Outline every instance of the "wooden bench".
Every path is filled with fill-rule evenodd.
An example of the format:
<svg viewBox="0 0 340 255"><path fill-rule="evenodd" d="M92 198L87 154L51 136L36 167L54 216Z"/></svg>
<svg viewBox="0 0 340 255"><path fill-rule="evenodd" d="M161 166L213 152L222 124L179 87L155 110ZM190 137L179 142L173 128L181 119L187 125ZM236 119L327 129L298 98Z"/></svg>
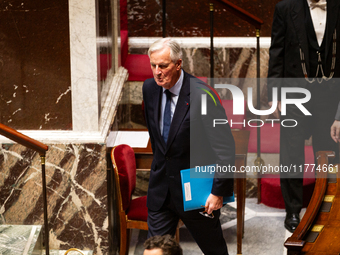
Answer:
<svg viewBox="0 0 340 255"><path fill-rule="evenodd" d="M318 152L317 154L319 171L317 171L317 178L313 194L311 200L303 217L300 223L292 236L288 238L284 244L288 251L288 255L296 255L300 254L313 255L336 255L340 254L340 244L339 240L340 236L340 186L338 181L340 176L337 170L339 165L334 165L330 164L334 154L333 152Z"/></svg>

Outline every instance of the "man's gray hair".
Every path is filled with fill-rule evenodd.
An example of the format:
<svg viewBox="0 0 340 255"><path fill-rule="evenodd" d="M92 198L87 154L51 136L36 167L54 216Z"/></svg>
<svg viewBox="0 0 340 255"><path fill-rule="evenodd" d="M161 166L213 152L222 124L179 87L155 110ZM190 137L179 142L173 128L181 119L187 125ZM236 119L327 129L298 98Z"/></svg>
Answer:
<svg viewBox="0 0 340 255"><path fill-rule="evenodd" d="M180 45L174 40L170 38L161 38L153 43L150 47L148 51L148 55L150 58L151 53L155 52L156 51L162 50L166 47L169 47L170 49L170 57L173 63L175 63L180 59L182 59L182 53Z"/></svg>

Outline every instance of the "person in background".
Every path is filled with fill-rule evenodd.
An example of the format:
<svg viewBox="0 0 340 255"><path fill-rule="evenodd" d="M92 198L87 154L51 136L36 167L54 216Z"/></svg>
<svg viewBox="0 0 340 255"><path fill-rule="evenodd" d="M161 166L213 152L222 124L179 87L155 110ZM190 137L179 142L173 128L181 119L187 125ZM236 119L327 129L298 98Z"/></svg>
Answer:
<svg viewBox="0 0 340 255"><path fill-rule="evenodd" d="M151 237L144 242L144 250L145 248L143 255L181 255L183 254L182 249L178 243L176 241L171 235L165 235L163 236L155 236Z"/></svg>
<svg viewBox="0 0 340 255"><path fill-rule="evenodd" d="M336 143L339 139L340 125L339 85L336 78L340 76L339 38L340 32L340 1L336 0L283 0L276 5L273 19L271 39L271 46L269 52L268 85L268 100L270 107L273 103L272 92L275 86L280 93L282 87L301 87L310 91L311 99L304 106L311 115L307 115L294 105L288 105L285 116L281 116L281 120L294 119L298 124L294 127L280 127L280 164L288 169L297 169L286 173L280 173L282 194L285 202L286 214L284 225L287 230L293 233L300 221L299 214L303 205L303 174L305 170L305 162L304 153L305 139L309 139L312 134L313 152L329 150L335 151L337 156L338 147ZM301 93L290 93L287 97L291 99L301 98ZM281 112L281 102L279 97L277 111ZM293 81L281 78L300 78Z"/></svg>
<svg viewBox="0 0 340 255"><path fill-rule="evenodd" d="M179 44L171 38L163 38L153 43L149 49L150 64L154 77L145 81L143 85L144 112L154 157L152 162L147 196L148 218L148 238L158 235L162 236L166 234L174 235L179 219L181 219L204 254L215 255L228 255L227 245L224 239L219 218L220 214L220 209L223 205L223 196L233 196L233 178L222 174L215 173L211 193L204 204L207 214L201 214L199 210L184 211L180 171L197 166L203 166L213 164L218 164L222 166L235 166L235 145L229 124L213 127L213 119L226 119L225 110L217 99L207 96L207 114L201 114L201 94L215 94L207 87L202 90L196 87L204 86L203 82L182 70L182 53Z"/></svg>

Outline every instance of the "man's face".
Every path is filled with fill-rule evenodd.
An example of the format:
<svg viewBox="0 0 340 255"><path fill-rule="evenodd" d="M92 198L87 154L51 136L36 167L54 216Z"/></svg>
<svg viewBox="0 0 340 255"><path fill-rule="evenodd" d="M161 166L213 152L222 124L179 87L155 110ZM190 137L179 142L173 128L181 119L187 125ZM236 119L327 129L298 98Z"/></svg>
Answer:
<svg viewBox="0 0 340 255"><path fill-rule="evenodd" d="M175 85L180 76L181 65L182 61L181 59L179 60L175 63L172 62L170 56L170 49L169 47L165 47L164 49L150 53L150 61L151 67L156 83L166 89L168 89Z"/></svg>
<svg viewBox="0 0 340 255"><path fill-rule="evenodd" d="M156 248L154 249L145 249L143 255L163 255L163 253L162 249Z"/></svg>

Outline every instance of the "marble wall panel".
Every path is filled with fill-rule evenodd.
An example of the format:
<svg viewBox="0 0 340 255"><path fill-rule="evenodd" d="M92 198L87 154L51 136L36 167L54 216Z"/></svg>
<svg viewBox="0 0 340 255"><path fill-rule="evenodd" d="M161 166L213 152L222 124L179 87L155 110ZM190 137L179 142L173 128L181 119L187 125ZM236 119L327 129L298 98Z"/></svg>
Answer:
<svg viewBox="0 0 340 255"><path fill-rule="evenodd" d="M255 28L251 25L229 12L227 7L222 2L217 0L207 1L187 1L175 0L173 1L166 1L167 23L166 22L167 36L174 37L210 36L210 26L209 22L210 16L210 10L209 3L214 3L214 36L255 36ZM162 1L154 0L128 0L127 9L128 30L130 36L162 36ZM242 8L251 14L263 20L264 24L262 25L261 32L261 36L270 36L272 20L275 4L281 0L228 0L232 3Z"/></svg>
<svg viewBox="0 0 340 255"><path fill-rule="evenodd" d="M99 101L98 91L97 62L97 38L96 34L97 30L96 17L96 2L89 0L69 0L70 39L71 65L72 110L72 127L73 131L98 131Z"/></svg>
<svg viewBox="0 0 340 255"><path fill-rule="evenodd" d="M69 24L68 11L68 0L52 1L25 1L10 0L1 2L0 16L0 122L17 129L59 129L68 130L72 128L70 64Z"/></svg>
<svg viewBox="0 0 340 255"><path fill-rule="evenodd" d="M109 246L109 240L108 205L106 147L100 144L61 144L59 145L50 145L46 155L46 172L49 226L50 238L50 249L61 250L66 250L73 247L83 250L93 250L95 254L108 254ZM2 144L0 151L0 224L6 224L43 225L43 206L40 158L35 152L20 145Z"/></svg>

